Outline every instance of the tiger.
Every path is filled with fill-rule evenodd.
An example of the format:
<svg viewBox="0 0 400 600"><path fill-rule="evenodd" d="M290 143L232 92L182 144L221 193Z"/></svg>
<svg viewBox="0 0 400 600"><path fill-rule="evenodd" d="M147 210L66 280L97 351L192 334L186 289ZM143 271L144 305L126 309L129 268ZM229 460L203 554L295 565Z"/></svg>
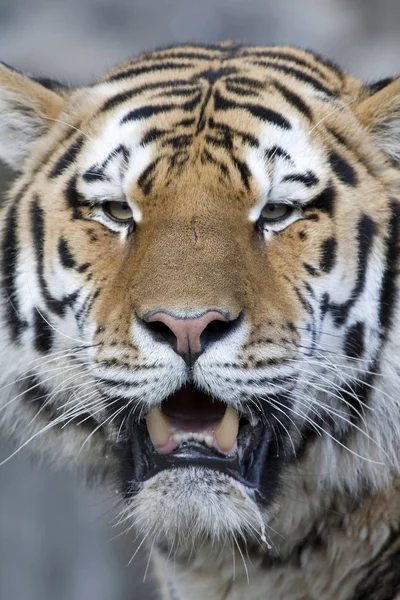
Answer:
<svg viewBox="0 0 400 600"><path fill-rule="evenodd" d="M0 69L0 158L17 173L1 212L0 419L2 430L15 440L15 454L27 446L59 467L80 471L115 493L118 523L148 552L162 600L394 600L400 598L400 316L399 312L400 78L364 83L312 51L286 46L252 46L224 42L166 47L131 58L86 86L74 87L46 77L29 76L1 62Z"/></svg>

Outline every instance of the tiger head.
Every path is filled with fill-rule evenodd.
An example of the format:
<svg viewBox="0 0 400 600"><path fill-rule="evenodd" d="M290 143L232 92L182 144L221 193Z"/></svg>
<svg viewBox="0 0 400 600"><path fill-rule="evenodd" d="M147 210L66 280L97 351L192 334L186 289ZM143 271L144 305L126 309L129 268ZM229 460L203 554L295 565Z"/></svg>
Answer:
<svg viewBox="0 0 400 600"><path fill-rule="evenodd" d="M49 79L30 78L8 67L0 65L0 157L19 173L2 214L1 420L23 445L35 441L55 460L84 465L91 472L115 481L126 517L161 544L181 540L223 539L230 535L250 537L263 530L284 505L291 512L289 484L355 490L359 484L380 486L397 463L397 447L393 442L400 425L393 387L399 339L394 328L397 307L396 284L400 91L399 79L366 86L313 53L286 47L257 48L222 45L171 47L128 61L88 87L70 88Z"/></svg>

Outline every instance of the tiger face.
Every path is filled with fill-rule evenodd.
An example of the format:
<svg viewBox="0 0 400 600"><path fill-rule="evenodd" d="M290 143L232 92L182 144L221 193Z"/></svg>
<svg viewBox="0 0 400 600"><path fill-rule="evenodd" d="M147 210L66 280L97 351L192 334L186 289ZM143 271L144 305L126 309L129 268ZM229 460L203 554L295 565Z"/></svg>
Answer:
<svg viewBox="0 0 400 600"><path fill-rule="evenodd" d="M400 426L392 394L375 379L396 352L392 323L396 308L397 219L400 83L396 81L367 86L310 52L281 47L255 48L224 45L169 48L128 61L89 87L73 89L49 80L31 79L5 66L0 66L1 157L20 172L2 215L2 406L0 416L22 445L35 441L56 459L85 465L90 472L112 479L123 502L123 517L163 548L179 543L184 548L237 536L250 540L258 535L266 545L265 527L295 510L287 499L288 480L304 485L311 464L321 490L342 489L351 495L361 485L382 487L398 460L393 441Z"/></svg>

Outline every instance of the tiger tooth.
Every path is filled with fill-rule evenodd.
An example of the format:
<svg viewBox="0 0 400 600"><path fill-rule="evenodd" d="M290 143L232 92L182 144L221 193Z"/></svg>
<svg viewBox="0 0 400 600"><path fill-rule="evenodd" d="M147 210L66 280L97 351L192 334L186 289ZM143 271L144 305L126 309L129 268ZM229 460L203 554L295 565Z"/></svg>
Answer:
<svg viewBox="0 0 400 600"><path fill-rule="evenodd" d="M206 435L204 439L205 444L209 447L211 448L213 444L213 436L211 435Z"/></svg>
<svg viewBox="0 0 400 600"><path fill-rule="evenodd" d="M232 407L228 405L224 415L215 432L215 437L221 451L226 452L230 452L234 448L237 438L239 427L239 415Z"/></svg>
<svg viewBox="0 0 400 600"><path fill-rule="evenodd" d="M158 407L154 407L146 417L146 422L149 435L152 442L156 448L164 447L168 442L170 438L171 434L170 427L170 421L162 412Z"/></svg>

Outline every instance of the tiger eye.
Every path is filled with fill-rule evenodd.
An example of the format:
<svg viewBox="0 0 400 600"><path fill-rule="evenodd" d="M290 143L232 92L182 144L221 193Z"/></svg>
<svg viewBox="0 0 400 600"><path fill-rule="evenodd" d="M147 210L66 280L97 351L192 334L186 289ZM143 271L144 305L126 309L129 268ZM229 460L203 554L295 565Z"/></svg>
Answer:
<svg viewBox="0 0 400 600"><path fill-rule="evenodd" d="M114 220L120 222L127 222L132 220L133 216L132 211L127 202L110 201L103 205L105 213Z"/></svg>
<svg viewBox="0 0 400 600"><path fill-rule="evenodd" d="M266 204L262 210L260 216L264 221L271 222L280 220L289 215L292 209L291 205L280 203L272 204Z"/></svg>

